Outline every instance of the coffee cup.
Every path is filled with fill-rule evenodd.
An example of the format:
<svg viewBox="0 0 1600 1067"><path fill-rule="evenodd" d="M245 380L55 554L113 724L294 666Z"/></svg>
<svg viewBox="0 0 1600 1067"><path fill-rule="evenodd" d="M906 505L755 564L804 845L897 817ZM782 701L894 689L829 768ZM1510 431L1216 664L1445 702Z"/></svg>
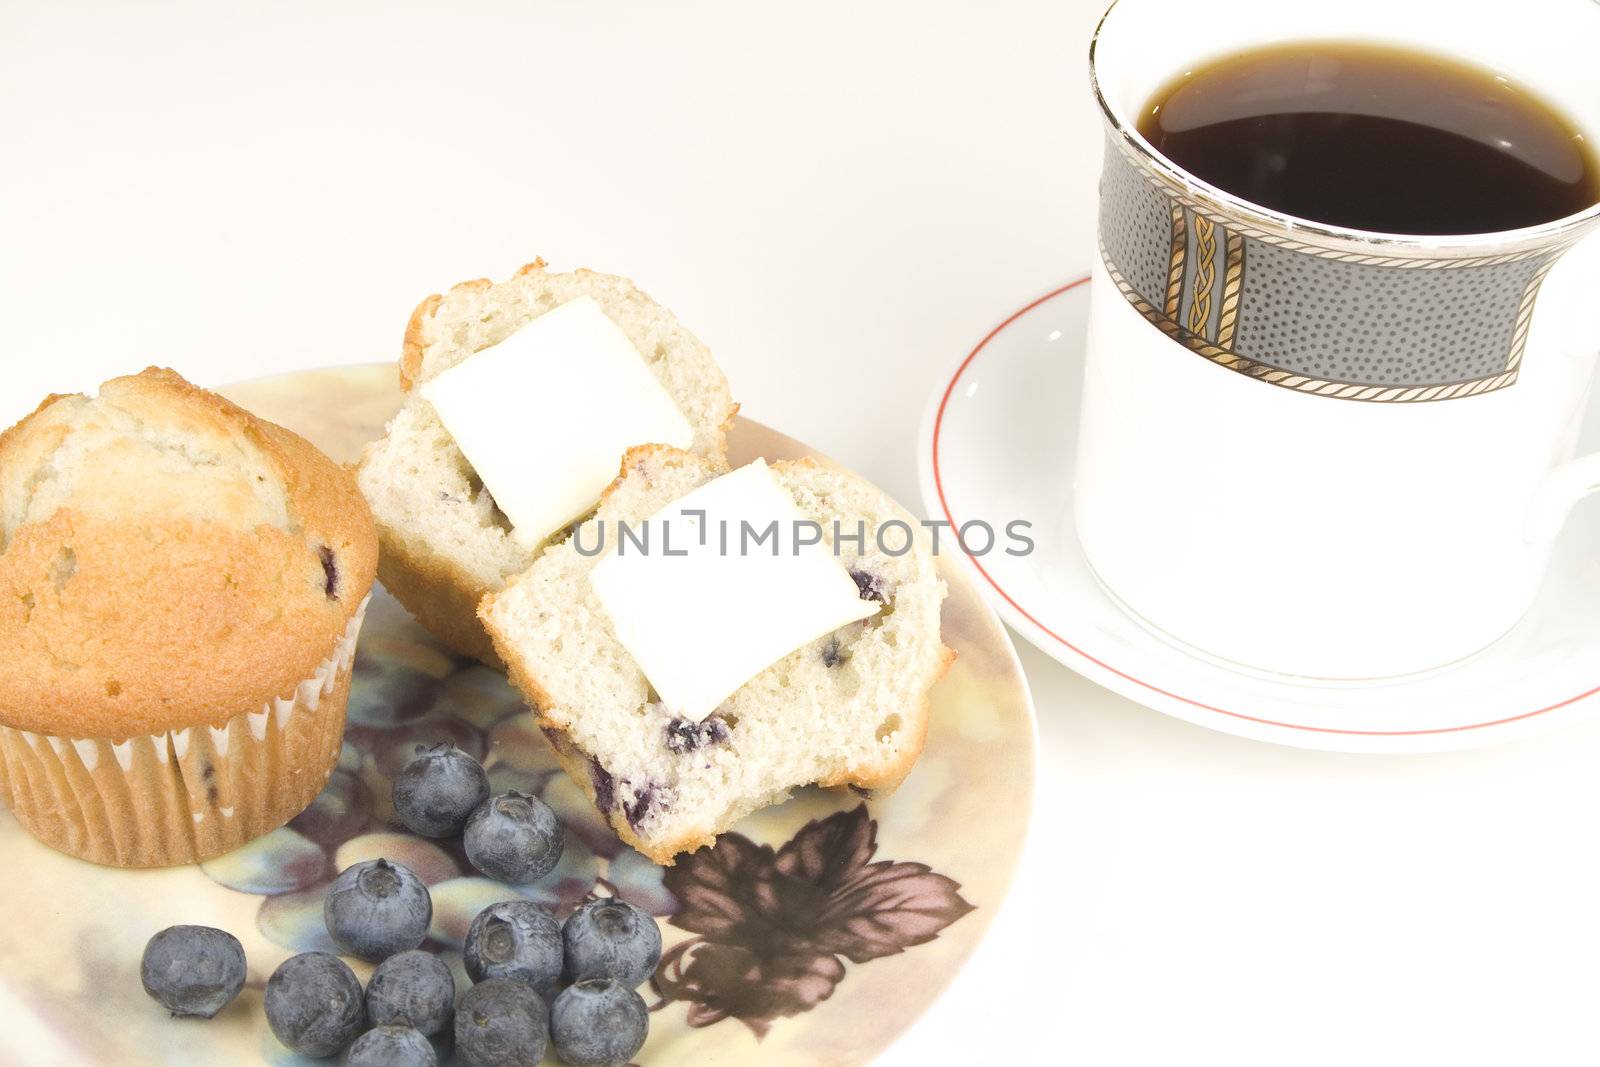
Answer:
<svg viewBox="0 0 1600 1067"><path fill-rule="evenodd" d="M1600 136L1600 6L1583 0L1525 0L1515 5L1461 5L1442 0L1343 0L1339 5L1287 5L1278 0L1225 0L1200 8L1173 0L1118 0L1101 21L1091 49L1091 78L1107 131L1073 504L1082 549L1102 585L1126 610L1166 638L1211 659L1255 671L1337 683L1384 680L1446 667L1485 648L1512 629L1534 601L1568 510L1600 485L1600 455L1574 455L1600 348L1600 203L1549 222L1501 232L1419 236L1344 228L1269 210L1183 171L1140 134L1136 117L1155 91L1190 64L1255 45L1308 40L1369 41L1458 58L1499 72L1559 107L1579 129ZM1399 177L1447 184L1446 173Z"/></svg>

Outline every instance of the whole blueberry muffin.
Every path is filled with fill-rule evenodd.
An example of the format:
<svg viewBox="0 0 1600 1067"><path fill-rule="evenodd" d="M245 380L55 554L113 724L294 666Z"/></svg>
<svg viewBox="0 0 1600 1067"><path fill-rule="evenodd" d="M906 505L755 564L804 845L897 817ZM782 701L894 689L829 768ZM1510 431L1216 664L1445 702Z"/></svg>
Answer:
<svg viewBox="0 0 1600 1067"><path fill-rule="evenodd" d="M97 396L54 396L0 437L0 649L0 795L27 829L42 841L74 856L123 867L191 863L230 850L288 821L320 792L339 754L356 637L376 570L377 544L372 519L351 475L303 439L190 384L170 370L152 369L105 383Z"/></svg>

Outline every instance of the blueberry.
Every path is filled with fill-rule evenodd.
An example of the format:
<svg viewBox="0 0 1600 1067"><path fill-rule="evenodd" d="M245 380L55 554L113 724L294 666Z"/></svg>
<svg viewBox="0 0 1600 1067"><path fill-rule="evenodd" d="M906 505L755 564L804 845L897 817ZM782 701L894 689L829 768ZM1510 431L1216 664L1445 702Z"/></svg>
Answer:
<svg viewBox="0 0 1600 1067"><path fill-rule="evenodd" d="M571 1067L618 1067L629 1062L644 1044L648 1034L648 1011L644 1001L636 992L608 979L591 979L574 983L557 998L551 1010L550 1034L558 1056Z"/></svg>
<svg viewBox="0 0 1600 1067"><path fill-rule="evenodd" d="M555 868L561 857L564 845L563 830L554 813L541 799L512 790L485 801L473 812L466 825L463 842L467 858L481 873L506 883L521 884L536 881Z"/></svg>
<svg viewBox="0 0 1600 1067"><path fill-rule="evenodd" d="M141 978L145 991L175 1016L213 1017L239 993L245 981L246 962L242 945L233 935L215 928L190 925L168 927L154 935L146 945L141 964Z"/></svg>
<svg viewBox="0 0 1600 1067"><path fill-rule="evenodd" d="M324 590L326 598L330 600L335 600L339 599L340 576L335 555L331 547L324 545L319 547L319 558L324 574Z"/></svg>
<svg viewBox="0 0 1600 1067"><path fill-rule="evenodd" d="M366 1009L368 1022L374 1026L404 1025L430 1036L443 1030L449 1021L455 996L454 979L447 965L430 953L420 950L409 950L389 957L378 966L369 980L366 992Z"/></svg>
<svg viewBox="0 0 1600 1067"><path fill-rule="evenodd" d="M363 998L360 983L347 964L328 952L308 952L291 957L278 967L267 983L264 1001L265 1014L270 1028L279 1041L293 1052L312 1058L330 1057L343 1049L361 1033L364 1022Z"/></svg>
<svg viewBox="0 0 1600 1067"><path fill-rule="evenodd" d="M619 899L608 898L591 901L580 906L566 921L562 933L567 974L574 980L610 978L629 990L636 988L653 974L661 956L662 938L655 919L635 906Z"/></svg>
<svg viewBox="0 0 1600 1067"><path fill-rule="evenodd" d="M476 983L493 977L520 980L542 993L549 992L561 976L564 962L561 927L542 906L526 900L492 904L477 915L469 928L464 945L464 961L467 972Z"/></svg>
<svg viewBox="0 0 1600 1067"><path fill-rule="evenodd" d="M417 753L394 778L392 795L395 812L406 827L421 835L436 838L452 837L460 833L474 810L489 797L489 784L486 772L478 761L448 742L429 747L417 746Z"/></svg>
<svg viewBox="0 0 1600 1067"><path fill-rule="evenodd" d="M830 637L822 652L823 664L829 668L835 668L850 658L849 653L842 649L836 634Z"/></svg>
<svg viewBox="0 0 1600 1067"><path fill-rule="evenodd" d="M609 815L615 804L615 781L613 775L596 760L591 758L589 762L590 777L594 792L595 804L602 814Z"/></svg>
<svg viewBox="0 0 1600 1067"><path fill-rule="evenodd" d="M623 804L623 812L630 827L637 831L641 823L659 807L660 798L657 786L652 782L646 782L643 787L635 791L633 800ZM631 787L631 783L625 780L623 784Z"/></svg>
<svg viewBox="0 0 1600 1067"><path fill-rule="evenodd" d="M409 868L380 859L356 864L341 872L328 889L323 912L329 935L346 953L371 961L380 961L396 953L420 946L426 936L433 912L429 891Z"/></svg>
<svg viewBox="0 0 1600 1067"><path fill-rule="evenodd" d="M713 715L699 723L683 718L675 718L668 722L665 728L665 746L675 754L686 754L711 745L726 742L730 735L729 726L721 717Z"/></svg>
<svg viewBox="0 0 1600 1067"><path fill-rule="evenodd" d="M438 1061L433 1047L425 1036L415 1029L405 1026L380 1026L359 1037L346 1052L345 1067L437 1067Z"/></svg>
<svg viewBox="0 0 1600 1067"><path fill-rule="evenodd" d="M549 1032L548 1011L541 997L524 983L506 979L490 978L475 985L464 994L457 1007L455 1022L455 1050L467 1067L536 1067L544 1056Z"/></svg>
<svg viewBox="0 0 1600 1067"><path fill-rule="evenodd" d="M848 572L856 585L861 599L879 602L885 602L886 582L882 576L860 569L852 569Z"/></svg>

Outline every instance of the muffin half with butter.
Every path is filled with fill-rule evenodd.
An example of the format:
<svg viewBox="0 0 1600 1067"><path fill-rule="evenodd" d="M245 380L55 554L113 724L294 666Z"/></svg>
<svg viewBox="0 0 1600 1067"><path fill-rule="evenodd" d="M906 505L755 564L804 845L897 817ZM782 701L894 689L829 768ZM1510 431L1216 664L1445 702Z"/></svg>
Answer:
<svg viewBox="0 0 1600 1067"><path fill-rule="evenodd" d="M0 791L20 822L41 841L75 856L120 867L191 863L228 851L288 821L319 793L339 756L355 643L376 568L377 542L369 511L350 474L301 438L190 384L172 371L154 369L105 383L97 396L54 396L0 437L0 649Z"/></svg>
<svg viewBox="0 0 1600 1067"><path fill-rule="evenodd" d="M634 445L669 444L725 468L725 436L737 410L724 376L706 347L668 311L624 278L587 270L551 273L540 259L504 282L468 281L422 301L406 329L399 368L406 399L383 438L368 447L359 466L359 483L373 510L382 544L381 582L432 632L457 652L499 667L498 656L478 617L479 602L528 568L541 552L596 507L602 491L616 478L623 454Z"/></svg>

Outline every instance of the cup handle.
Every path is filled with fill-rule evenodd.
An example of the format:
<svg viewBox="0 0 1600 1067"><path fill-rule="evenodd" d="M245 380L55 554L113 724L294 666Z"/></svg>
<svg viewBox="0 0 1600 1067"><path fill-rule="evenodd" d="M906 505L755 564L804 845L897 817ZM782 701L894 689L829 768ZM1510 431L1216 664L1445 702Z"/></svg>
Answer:
<svg viewBox="0 0 1600 1067"><path fill-rule="evenodd" d="M1555 336L1571 339L1563 346L1569 359L1592 361L1600 354L1600 341L1593 332L1593 294L1600 283L1600 231L1591 232L1562 255L1542 287L1535 316ZM1589 494L1600 491L1600 452L1578 456L1552 470L1535 491L1524 532L1529 544L1548 544L1556 539L1574 506ZM1600 403L1600 389L1590 396L1590 404Z"/></svg>

